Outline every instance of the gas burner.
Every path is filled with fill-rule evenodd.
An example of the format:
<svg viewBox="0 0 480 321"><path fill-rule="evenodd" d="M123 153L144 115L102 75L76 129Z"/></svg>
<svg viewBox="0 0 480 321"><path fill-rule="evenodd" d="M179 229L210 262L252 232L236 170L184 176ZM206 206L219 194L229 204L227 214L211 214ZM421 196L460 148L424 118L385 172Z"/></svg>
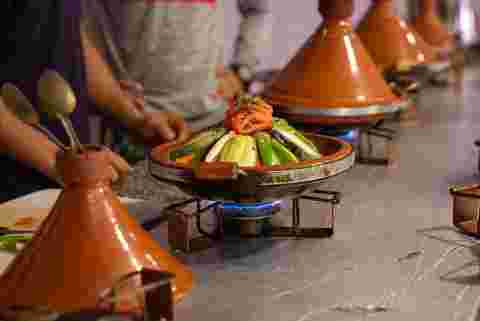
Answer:
<svg viewBox="0 0 480 321"><path fill-rule="evenodd" d="M224 236L243 237L256 237L264 233L271 228L271 221L272 217L286 207L286 202L281 200L271 202L252 204L230 203L223 203L219 204L216 210L221 214Z"/></svg>
<svg viewBox="0 0 480 321"><path fill-rule="evenodd" d="M274 238L321 238L333 236L336 208L340 201L340 193L335 191L327 191L315 190L292 198L292 221L291 226L275 226L268 221L271 217L286 207L286 201L280 200L268 203L252 204L242 204L207 201L195 198L171 205L165 211L168 218L168 236L171 249L182 251L187 253L211 247L214 242L224 240L226 235L225 231L229 232L236 231L239 236ZM314 202L324 202L330 204L329 219L329 227L313 227L309 228L301 227L300 222L301 215L300 206L300 200L308 200ZM165 220L163 219L155 218L142 224L146 230L152 230ZM202 218L209 219L209 224L213 221L214 231L206 231L202 223Z"/></svg>
<svg viewBox="0 0 480 321"><path fill-rule="evenodd" d="M354 128L350 127L346 128L330 126L326 127L320 127L314 130L316 132L315 133L333 137L346 141L351 144L354 145L357 143L360 135L360 129L358 128Z"/></svg>
<svg viewBox="0 0 480 321"><path fill-rule="evenodd" d="M222 203L218 204L217 210L226 218L237 219L261 219L268 218L282 210L285 206L285 202L281 200L277 200L279 201L260 203L252 204L230 203Z"/></svg>

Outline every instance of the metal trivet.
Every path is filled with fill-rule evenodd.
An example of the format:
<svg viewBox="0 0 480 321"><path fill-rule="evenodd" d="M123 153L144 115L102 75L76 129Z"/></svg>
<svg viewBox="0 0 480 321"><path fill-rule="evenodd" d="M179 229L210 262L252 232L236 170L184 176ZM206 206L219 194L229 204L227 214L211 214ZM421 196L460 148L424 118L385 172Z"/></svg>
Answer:
<svg viewBox="0 0 480 321"><path fill-rule="evenodd" d="M194 198L171 205L165 209L168 219L168 238L171 249L178 250L189 253L211 247L215 241L220 241L225 239L223 227L223 222L224 216L219 208L222 202L214 202L206 206L202 206L202 199ZM332 191L315 190L296 197L292 199L292 222L291 226L272 226L259 234L255 237L276 238L320 238L331 237L334 232L334 227L336 212L336 207L340 201L340 192ZM315 202L330 203L330 226L326 227L301 227L301 221L300 200L307 200ZM205 231L202 225L202 214L213 214L216 221L214 232ZM157 218L143 223L142 226L147 230L152 230L165 220ZM196 210L192 212L184 209L190 205L195 205ZM197 231L200 236L195 236L195 228Z"/></svg>
<svg viewBox="0 0 480 321"><path fill-rule="evenodd" d="M307 132L317 133L335 137L340 136L347 131L358 130L358 140L350 143L357 148L357 156L356 160L358 163L372 165L388 165L391 163L390 152L391 143L395 138L397 134L395 130L390 128L385 127L385 118L374 123L359 125L354 124L346 126L339 125L328 128L324 127L320 128L316 125L294 123L296 127ZM385 141L385 146L384 155L379 157L374 155L373 140L372 138L380 139Z"/></svg>
<svg viewBox="0 0 480 321"><path fill-rule="evenodd" d="M391 143L396 136L396 131L390 128L384 127L384 120L380 120L372 126L359 128L359 136L358 147L357 162L362 164L375 165L389 165L391 161L389 153ZM373 150L372 137L385 140L385 152L384 156L380 157L374 156ZM364 150L364 140L366 137L367 151Z"/></svg>
<svg viewBox="0 0 480 321"><path fill-rule="evenodd" d="M479 139L475 141L474 144L476 148L480 150L480 139ZM477 169L480 174L480 151L478 155Z"/></svg>

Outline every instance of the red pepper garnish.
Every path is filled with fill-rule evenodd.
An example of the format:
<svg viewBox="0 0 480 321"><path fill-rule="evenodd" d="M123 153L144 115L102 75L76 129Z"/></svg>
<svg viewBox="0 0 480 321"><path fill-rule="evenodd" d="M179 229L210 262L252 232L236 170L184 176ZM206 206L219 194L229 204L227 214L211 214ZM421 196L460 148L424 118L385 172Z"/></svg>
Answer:
<svg viewBox="0 0 480 321"><path fill-rule="evenodd" d="M252 134L258 131L271 129L273 121L273 111L272 107L268 105L261 100L257 99L246 99L246 104L238 108L237 103L240 99L234 99L230 104L229 109L227 110L225 122L225 127L235 131L238 134Z"/></svg>

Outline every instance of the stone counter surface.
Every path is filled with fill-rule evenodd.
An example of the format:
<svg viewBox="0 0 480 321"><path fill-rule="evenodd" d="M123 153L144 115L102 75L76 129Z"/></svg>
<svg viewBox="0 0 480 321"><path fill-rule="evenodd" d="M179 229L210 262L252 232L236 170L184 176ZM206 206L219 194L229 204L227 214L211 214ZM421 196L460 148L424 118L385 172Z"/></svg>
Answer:
<svg viewBox="0 0 480 321"><path fill-rule="evenodd" d="M480 68L474 67L466 71L463 94L457 96L452 88L429 88L423 91L418 102L418 119L416 123L396 124L400 134L394 143L394 163L389 167L357 165L348 173L325 184L325 189L336 189L343 193L342 202L338 210L336 232L331 239L279 240L264 240L258 239L227 242L205 251L179 257L194 270L197 283L190 295L176 306L176 320L269 321L313 321L402 320L469 321L480 320L480 240L469 239L457 233L451 224L452 218L451 199L448 192L449 185L479 181L476 175L477 154L472 141L480 137ZM145 179L145 173L140 163L122 195L148 200L130 204L131 212L141 220L144 216L158 215L164 206L186 196L174 189ZM310 204L306 200L302 205L302 220L314 225L327 210L327 206ZM152 234L166 247L166 230L163 225ZM288 220L289 211L281 214ZM0 261L6 257L0 254Z"/></svg>
<svg viewBox="0 0 480 321"><path fill-rule="evenodd" d="M395 320L450 320L467 321L480 320L480 256L480 241L468 239L457 233L451 224L452 218L451 200L448 190L449 185L478 181L476 174L477 154L472 142L480 136L480 68L475 67L466 71L463 93L457 96L452 88L428 88L418 98L418 122L398 125L399 137L394 143L394 163L389 167L357 165L347 174L327 183L325 187L340 190L343 194L342 203L338 210L336 232L331 239L315 240L255 240L227 243L201 253L190 255L185 258L195 271L198 283L189 297L178 305L176 311L178 320L292 321ZM302 202L303 219L314 225L327 207Z"/></svg>

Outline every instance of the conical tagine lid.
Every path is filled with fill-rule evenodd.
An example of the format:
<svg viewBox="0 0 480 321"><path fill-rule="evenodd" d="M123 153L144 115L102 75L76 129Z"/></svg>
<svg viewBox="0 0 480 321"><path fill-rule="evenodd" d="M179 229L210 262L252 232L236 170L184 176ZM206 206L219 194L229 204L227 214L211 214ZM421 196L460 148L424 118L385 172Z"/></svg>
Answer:
<svg viewBox="0 0 480 321"><path fill-rule="evenodd" d="M419 34L404 21L400 17L395 14L394 5L392 0L375 0L366 15L360 23L357 29L357 33L377 65L383 70L395 68L400 65L410 67L422 64L434 63L437 59L435 50L425 42Z"/></svg>
<svg viewBox="0 0 480 321"><path fill-rule="evenodd" d="M95 307L101 293L113 286L116 281L128 274L145 269L166 271L175 275L173 282L174 299L181 299L192 287L192 272L160 247L129 214L109 186L109 170L106 152L88 150L87 153L67 156L60 162L64 181L66 186L56 202L51 212L33 238L7 268L0 278L0 307L22 306L47 307L57 311L72 311Z"/></svg>
<svg viewBox="0 0 480 321"><path fill-rule="evenodd" d="M453 36L442 23L437 14L437 0L419 0L419 15L414 19L413 24L414 28L428 44L437 48L444 50L452 50L454 45L454 40Z"/></svg>
<svg viewBox="0 0 480 321"><path fill-rule="evenodd" d="M392 92L361 42L353 30L351 19L353 12L353 0L319 0L319 10L326 20L307 41L297 54L279 74L264 94L267 101L275 106L275 112L293 121L318 124L343 124L368 122L387 113L396 111L402 100Z"/></svg>

